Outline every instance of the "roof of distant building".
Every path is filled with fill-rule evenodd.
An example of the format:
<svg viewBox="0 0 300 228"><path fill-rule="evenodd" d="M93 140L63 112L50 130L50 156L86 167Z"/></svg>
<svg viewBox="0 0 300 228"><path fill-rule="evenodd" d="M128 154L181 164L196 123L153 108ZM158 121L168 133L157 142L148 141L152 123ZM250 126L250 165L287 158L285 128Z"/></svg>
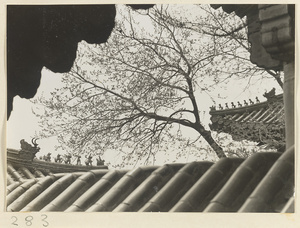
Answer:
<svg viewBox="0 0 300 228"><path fill-rule="evenodd" d="M211 121L210 128L214 131L227 133L232 135L233 139L238 141L245 140L253 141L262 144L266 144L274 147L280 151L284 151L285 145L285 132L284 117L283 94L277 95L274 94L270 96L266 92L267 101L261 102L256 98L256 103L251 100L236 104L231 103L231 108L226 104L227 107L220 106L218 110L213 107L210 112L211 116Z"/></svg>

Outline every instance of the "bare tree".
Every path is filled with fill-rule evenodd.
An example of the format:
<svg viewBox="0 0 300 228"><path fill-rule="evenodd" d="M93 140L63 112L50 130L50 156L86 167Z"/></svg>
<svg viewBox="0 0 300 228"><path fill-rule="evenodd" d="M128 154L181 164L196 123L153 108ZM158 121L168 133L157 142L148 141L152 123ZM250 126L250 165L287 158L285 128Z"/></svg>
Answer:
<svg viewBox="0 0 300 228"><path fill-rule="evenodd" d="M243 48L245 51L250 52L250 45L248 41L247 34L248 25L246 18L235 17L233 12L229 15L220 8L217 10L212 9L212 8L205 5L196 5L201 9L206 12L206 20L200 23L187 20L182 21L178 20L176 22L185 28L197 32L202 32L212 37L215 41L219 41L218 38L221 37L226 37L230 40L234 40L239 46L239 48ZM267 74L264 77L273 77L280 87L283 88L283 76L280 71L270 70L266 70ZM249 61L250 63L250 58L246 58L240 55L234 55L235 58L240 58L242 57L244 61Z"/></svg>
<svg viewBox="0 0 300 228"><path fill-rule="evenodd" d="M82 44L78 52L78 57L72 69L63 79L66 86L53 92L50 100L42 97L35 101L46 106L44 114L40 115L44 129L40 136L57 135L61 143L70 149L74 153L98 151L105 151L111 149L124 151L124 162L134 159L136 161L143 158L147 161L154 159L157 151L167 149L169 140L175 143L185 138L181 134L181 127L190 128L207 142L219 158L226 157L225 153L211 135L211 131L206 129L199 115L202 101L197 98L200 93L209 93L217 86L225 85L232 78L248 78L255 75L261 75L265 72L251 64L247 57L247 52L244 45L248 45L245 40L227 36L211 36L207 31L211 30L214 22L207 21L207 12L203 11L205 15L190 19L198 22L187 24L187 18L176 17L176 9L171 9L167 6L156 6L145 13L132 12L128 9L117 23L116 27L107 43L97 46ZM192 144L198 143L196 139Z"/></svg>

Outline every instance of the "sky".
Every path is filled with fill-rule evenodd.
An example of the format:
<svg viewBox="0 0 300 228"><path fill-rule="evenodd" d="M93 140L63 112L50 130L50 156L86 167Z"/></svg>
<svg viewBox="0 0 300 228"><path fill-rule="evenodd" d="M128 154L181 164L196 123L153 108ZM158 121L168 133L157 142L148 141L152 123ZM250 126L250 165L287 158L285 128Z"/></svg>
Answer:
<svg viewBox="0 0 300 228"><path fill-rule="evenodd" d="M38 118L32 113L32 110L34 105L31 100L23 99L18 96L15 96L13 104L13 110L7 124L7 148L20 149L20 140L24 138L26 142L31 142L31 140L41 129L38 122ZM244 99L248 100L250 97L253 101L257 95L262 102L264 100L263 93L271 90L274 86L278 92L281 90L275 80L268 80L264 81L259 85L253 87L249 90L243 91L248 81L244 80L245 81L231 81L228 85L227 89L216 91L214 95L216 97L215 101L223 105L227 102L236 102L240 100L241 104ZM33 100L43 94L43 96L48 96L53 89L62 86L61 80L62 74L54 73L43 67L42 73L41 84ZM55 137L45 139L38 139L37 142L41 149L37 156L41 156L50 152L54 158L58 153L62 154L66 152L55 149L55 145L59 145ZM166 162L190 162L196 159L192 154L176 159L174 154L164 155L166 154L157 155L157 165L161 165ZM213 105L213 102L209 99L204 97L202 100L206 102L201 104L200 116L202 117L207 128L210 121L209 111L209 107ZM120 161L120 157L114 151L102 157L105 161L113 164ZM212 156L204 159L215 159L213 154ZM193 132L187 132L187 134L193 134ZM199 95L199 96L206 96L204 95Z"/></svg>

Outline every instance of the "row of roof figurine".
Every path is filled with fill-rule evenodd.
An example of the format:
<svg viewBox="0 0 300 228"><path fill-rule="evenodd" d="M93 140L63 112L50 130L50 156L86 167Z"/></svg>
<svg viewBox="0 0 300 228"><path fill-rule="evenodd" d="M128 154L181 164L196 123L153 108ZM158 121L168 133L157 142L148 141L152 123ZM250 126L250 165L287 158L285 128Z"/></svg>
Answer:
<svg viewBox="0 0 300 228"><path fill-rule="evenodd" d="M54 158L54 162L56 163L60 163L71 164L71 161L72 155L68 154L63 156L65 157L64 158L59 154L55 157ZM86 166L92 166L93 160L93 156L91 155L89 155L85 160L84 162ZM43 160L47 162L51 162L51 153L46 154L48 155L41 156L40 155L39 160ZM97 165L98 166L104 165L105 160L102 160L100 156L97 159L96 157ZM74 165L82 165L81 162L81 157L80 155L76 155L76 164Z"/></svg>
<svg viewBox="0 0 300 228"><path fill-rule="evenodd" d="M36 153L40 151L40 149L38 146L36 137L35 139L34 137L31 141L33 145L30 144L24 140L25 139L20 140L21 148L21 150L29 152L33 154L33 157L31 158L36 158ZM63 156L65 157L63 159L59 153L55 158L54 156L54 162L59 163L71 164L71 161L72 155L68 154ZM92 155L89 155L85 160L84 162L86 166L92 166L93 160L93 159ZM48 155L41 156L40 155L39 160L43 160L49 162L51 162L51 153L46 154ZM105 160L102 160L100 156L100 154L98 158L96 158L97 162L97 166L104 165ZM81 162L81 157L80 155L76 155L77 159L76 160L76 165L82 165Z"/></svg>
<svg viewBox="0 0 300 228"><path fill-rule="evenodd" d="M269 100L270 100L275 97L276 92L274 91L277 89L273 88L268 92L266 92L262 95ZM222 110L224 109L222 105L220 104L219 103L218 110ZM249 105L247 101L245 99L244 101L244 106L248 106ZM243 105L238 101L237 103L238 107L242 107ZM236 108L236 106L232 101L231 104L232 107L230 108ZM225 103L225 109L229 109L228 104L229 103ZM249 101L250 105L253 105L254 103L250 98ZM216 110L216 108L217 107L213 106L209 108L212 110ZM260 103L260 101L257 96L256 99L256 103Z"/></svg>
<svg viewBox="0 0 300 228"><path fill-rule="evenodd" d="M224 109L222 105L220 104L219 103L218 110L222 110ZM234 102L231 102L231 108L236 108L236 104L235 106ZM247 101L245 99L244 101L244 106L248 106L249 105ZM238 101L237 103L238 107L242 107L243 105ZM225 103L225 109L229 109L228 103ZM250 105L253 105L254 103L250 98L249 101ZM213 106L209 108L212 110L216 110L216 108L217 107ZM258 98L257 96L256 98L256 103L260 103L259 99Z"/></svg>

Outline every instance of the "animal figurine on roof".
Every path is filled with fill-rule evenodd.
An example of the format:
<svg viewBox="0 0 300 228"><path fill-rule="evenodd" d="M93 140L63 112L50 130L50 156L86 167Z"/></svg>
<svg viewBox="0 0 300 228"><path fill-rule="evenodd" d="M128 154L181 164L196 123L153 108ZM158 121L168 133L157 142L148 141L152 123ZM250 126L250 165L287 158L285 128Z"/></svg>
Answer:
<svg viewBox="0 0 300 228"><path fill-rule="evenodd" d="M268 92L266 92L262 95L266 98L268 99L266 100L269 100L275 97L275 88L274 88Z"/></svg>
<svg viewBox="0 0 300 228"><path fill-rule="evenodd" d="M64 160L65 164L71 164L71 159L72 155L68 154L66 156L65 154L65 159Z"/></svg>
<svg viewBox="0 0 300 228"><path fill-rule="evenodd" d="M79 155L75 156L77 157L76 164L77 165L81 165L81 156Z"/></svg>
<svg viewBox="0 0 300 228"><path fill-rule="evenodd" d="M48 153L46 157L45 155L45 161L50 162L51 162L51 153Z"/></svg>
<svg viewBox="0 0 300 228"><path fill-rule="evenodd" d="M55 162L58 163L62 163L62 159L60 154L59 153L55 159Z"/></svg>
<svg viewBox="0 0 300 228"><path fill-rule="evenodd" d="M97 163L97 167L98 166L104 165L105 160L102 160L99 154L99 158L96 158Z"/></svg>
<svg viewBox="0 0 300 228"><path fill-rule="evenodd" d="M92 157L90 154L87 159L85 161L86 166L92 166Z"/></svg>

